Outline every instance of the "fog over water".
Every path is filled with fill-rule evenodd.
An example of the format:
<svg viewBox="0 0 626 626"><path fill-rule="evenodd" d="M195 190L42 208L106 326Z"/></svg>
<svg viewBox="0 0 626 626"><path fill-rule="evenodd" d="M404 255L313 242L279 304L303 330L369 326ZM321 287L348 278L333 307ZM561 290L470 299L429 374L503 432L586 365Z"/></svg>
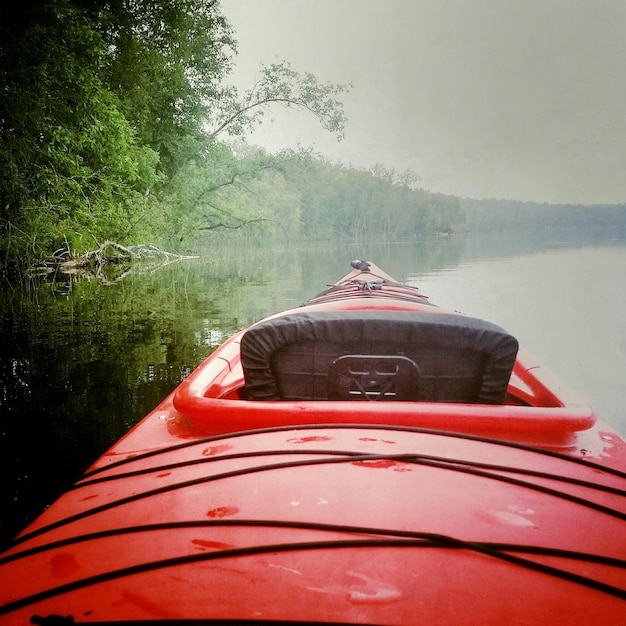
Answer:
<svg viewBox="0 0 626 626"><path fill-rule="evenodd" d="M536 202L589 204L626 201L626 36L626 3L621 0L474 0L222 0L223 11L234 27L239 50L232 82L244 91L254 85L259 65L288 60L295 70L312 72L322 81L354 85L351 93L342 97L348 119L345 141L338 143L305 112L273 107L251 140L272 150L299 144L314 147L329 158L364 168L378 163L401 172L409 168L421 178L421 185L428 190L471 198L501 198Z"/></svg>

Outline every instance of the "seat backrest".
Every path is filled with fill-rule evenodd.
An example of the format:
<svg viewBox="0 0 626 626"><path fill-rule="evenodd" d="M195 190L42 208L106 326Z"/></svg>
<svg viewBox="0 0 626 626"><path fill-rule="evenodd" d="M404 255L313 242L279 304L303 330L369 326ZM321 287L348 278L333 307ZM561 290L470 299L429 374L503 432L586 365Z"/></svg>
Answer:
<svg viewBox="0 0 626 626"><path fill-rule="evenodd" d="M266 320L250 328L242 337L241 356L248 398L256 400L315 400L338 399L400 400L497 404L503 403L518 347L516 339L496 325L458 314L382 310L328 311L304 311Z"/></svg>

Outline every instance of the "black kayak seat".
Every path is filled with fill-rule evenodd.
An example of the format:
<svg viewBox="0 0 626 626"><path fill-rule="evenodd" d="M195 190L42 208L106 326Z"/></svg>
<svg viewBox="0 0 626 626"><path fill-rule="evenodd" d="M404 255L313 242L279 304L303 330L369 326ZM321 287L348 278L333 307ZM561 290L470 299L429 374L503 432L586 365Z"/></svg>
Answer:
<svg viewBox="0 0 626 626"><path fill-rule="evenodd" d="M245 381L245 394L248 400L391 400L501 404L505 401L508 384L518 351L518 341L496 324L458 314L384 310L350 310L346 311L303 311L265 320L249 328L241 339L241 358Z"/></svg>

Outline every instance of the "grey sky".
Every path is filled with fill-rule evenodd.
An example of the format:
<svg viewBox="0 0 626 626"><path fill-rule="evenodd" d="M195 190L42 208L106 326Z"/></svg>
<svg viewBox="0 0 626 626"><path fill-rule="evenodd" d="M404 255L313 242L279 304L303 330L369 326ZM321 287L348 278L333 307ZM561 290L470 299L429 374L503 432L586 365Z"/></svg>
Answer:
<svg viewBox="0 0 626 626"><path fill-rule="evenodd" d="M272 150L285 146L311 145L330 158L360 167L378 164L401 171L410 169L421 178L421 186L432 191L478 198L490 197L547 202L597 203L626 201L626 0L222 0L223 11L235 28L240 51L233 79L242 90L252 85L259 63L286 60L297 70L313 72L322 82L353 83L354 89L343 98L348 119L345 140L340 144L305 113L272 109L262 128L249 139Z"/></svg>

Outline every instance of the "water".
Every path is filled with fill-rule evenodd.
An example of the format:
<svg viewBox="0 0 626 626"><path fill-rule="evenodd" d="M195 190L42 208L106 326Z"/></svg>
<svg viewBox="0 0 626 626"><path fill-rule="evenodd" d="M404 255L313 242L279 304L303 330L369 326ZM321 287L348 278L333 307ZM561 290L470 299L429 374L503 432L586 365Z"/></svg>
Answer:
<svg viewBox="0 0 626 626"><path fill-rule="evenodd" d="M108 285L96 280L38 278L18 288L5 286L0 299L0 451L6 468L0 494L0 545L4 544L84 472L90 463L140 419L229 334L266 315L296 306L347 272L352 258L369 258L399 280L415 284L436 304L498 323L517 336L522 344L591 400L602 419L626 434L626 415L621 396L626 370L626 293L623 289L626 267L625 241L490 240L443 238L433 242L340 245L328 243L296 248L232 248L221 262L211 253L146 274L135 274Z"/></svg>

